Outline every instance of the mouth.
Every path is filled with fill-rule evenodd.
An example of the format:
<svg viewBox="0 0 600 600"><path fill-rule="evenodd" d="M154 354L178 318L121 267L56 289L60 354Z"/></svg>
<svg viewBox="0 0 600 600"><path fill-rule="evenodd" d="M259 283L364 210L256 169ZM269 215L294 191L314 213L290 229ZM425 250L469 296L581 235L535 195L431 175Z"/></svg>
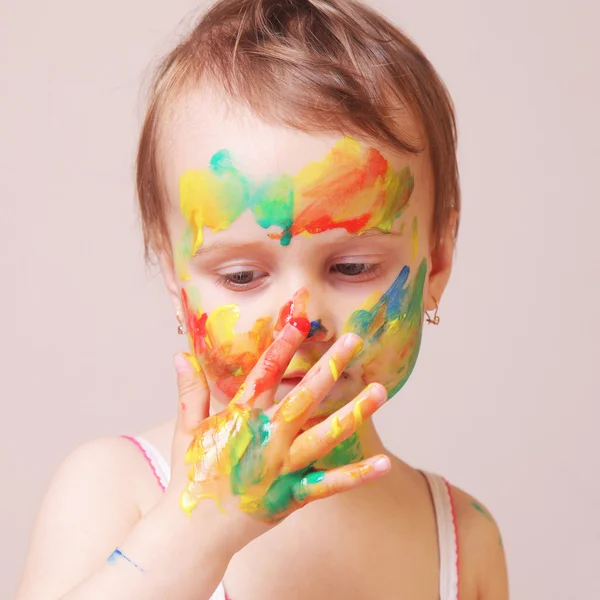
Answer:
<svg viewBox="0 0 600 600"><path fill-rule="evenodd" d="M296 381L299 383L305 376L309 372L306 370L300 370L296 369L285 373L281 381L289 382Z"/></svg>

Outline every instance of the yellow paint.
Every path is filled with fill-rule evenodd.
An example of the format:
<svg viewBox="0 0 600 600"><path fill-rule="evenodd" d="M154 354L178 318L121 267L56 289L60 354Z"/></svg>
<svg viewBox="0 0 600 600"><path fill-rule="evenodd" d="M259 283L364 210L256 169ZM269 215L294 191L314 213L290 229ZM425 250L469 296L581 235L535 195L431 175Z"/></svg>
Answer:
<svg viewBox="0 0 600 600"><path fill-rule="evenodd" d="M208 227L214 232L227 229L233 221L244 210L246 197L245 182L235 171L225 168L211 169L189 170L183 173L180 179L180 206L182 215L192 227L193 235L190 251L192 257L203 244L203 227Z"/></svg>
<svg viewBox="0 0 600 600"><path fill-rule="evenodd" d="M354 422L354 426L357 428L361 426L364 418L363 413L363 405L365 401L365 398L360 398L355 404L353 410Z"/></svg>
<svg viewBox="0 0 600 600"><path fill-rule="evenodd" d="M189 227L179 244L179 252L185 256L176 258L176 265L183 278L189 277L188 267L184 260L190 260L203 245L203 228L207 227L214 232L225 230L244 212L250 209L261 226L267 229L272 226L282 228L280 233L269 232L269 237L279 237L285 246L294 235L310 235L338 227L344 228L350 233L359 233L375 228L388 232L409 201L414 185L414 178L409 167L396 171L376 148L363 146L352 137L344 137L336 143L322 160L308 163L295 175L279 174L269 182L252 181L236 167L228 151L222 150L214 154L208 167L184 172L180 178L180 210ZM282 198L288 198L290 203L282 202Z"/></svg>
<svg viewBox="0 0 600 600"><path fill-rule="evenodd" d="M214 498L218 505L229 493L229 476L233 468L239 461L252 439L252 433L248 424L251 414L250 409L231 402L222 412L205 419L194 433L194 437L186 453L185 461L190 467L187 486L180 498L180 506L188 515L202 498Z"/></svg>
<svg viewBox="0 0 600 600"><path fill-rule="evenodd" d="M334 440L339 438L342 434L344 429L343 428L340 423L339 420L338 416L334 416L333 420L332 418L331 433L332 437Z"/></svg>
<svg viewBox="0 0 600 600"><path fill-rule="evenodd" d="M218 307L212 311L208 317L206 322L207 342L210 348L231 344L234 338L234 327L240 316L240 309L238 305L234 304L228 304Z"/></svg>
<svg viewBox="0 0 600 600"><path fill-rule="evenodd" d="M231 401L231 402L236 403L238 403L245 390L245 382L240 385L240 386L237 392Z"/></svg>
<svg viewBox="0 0 600 600"><path fill-rule="evenodd" d="M313 347L306 355L306 351L303 347L300 351L303 354L295 354L292 358L286 370L286 374L298 371L307 372L318 362L322 355L322 351Z"/></svg>
<svg viewBox="0 0 600 600"><path fill-rule="evenodd" d="M295 420L305 413L311 407L314 402L314 397L311 391L306 387L302 386L296 391L289 398L285 400L279 412L284 421L288 422L288 423Z"/></svg>
<svg viewBox="0 0 600 600"><path fill-rule="evenodd" d="M339 377L339 373L337 365L333 356L329 360L329 365L331 372L334 381L337 381Z"/></svg>

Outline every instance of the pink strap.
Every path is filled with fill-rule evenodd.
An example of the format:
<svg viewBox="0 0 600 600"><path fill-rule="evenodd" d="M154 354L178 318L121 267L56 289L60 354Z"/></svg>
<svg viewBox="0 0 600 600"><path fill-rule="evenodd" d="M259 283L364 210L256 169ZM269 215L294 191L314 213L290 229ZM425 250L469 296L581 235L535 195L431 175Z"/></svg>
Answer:
<svg viewBox="0 0 600 600"><path fill-rule="evenodd" d="M451 486L446 479L443 479L447 490L450 501L451 512L452 516L452 522L454 531L454 535L456 551L456 568L457 590L456 600L460 600L460 562L459 541L456 517L455 504Z"/></svg>
<svg viewBox="0 0 600 600"><path fill-rule="evenodd" d="M121 437L128 440L134 444L141 452L148 463L157 482L163 491L164 492L166 488L165 487L158 472L156 464L153 460L148 454L146 450L135 437L130 436L126 435L122 435Z"/></svg>

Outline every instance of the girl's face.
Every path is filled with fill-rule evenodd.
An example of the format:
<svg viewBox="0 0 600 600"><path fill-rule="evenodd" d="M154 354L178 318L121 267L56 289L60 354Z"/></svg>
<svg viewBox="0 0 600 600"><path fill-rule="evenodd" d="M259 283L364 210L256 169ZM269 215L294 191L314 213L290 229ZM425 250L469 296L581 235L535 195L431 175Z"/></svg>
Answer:
<svg viewBox="0 0 600 600"><path fill-rule="evenodd" d="M275 397L280 401L343 332L352 331L363 337L364 348L339 379L318 410L317 418L323 418L353 398L370 382L381 382L392 396L402 387L412 371L419 350L425 309L432 309L441 295L451 268L452 243L442 245L443 250L432 256L430 236L434 193L426 158L392 154L379 147L347 137L308 134L267 124L242 111L227 112L216 97L192 93L176 105L167 121L161 151L164 179L170 201L169 225L173 255L161 255L161 265L176 308L185 318L191 351L208 374L214 409L229 402L279 329L293 316L306 316L312 323L311 333L293 359Z"/></svg>

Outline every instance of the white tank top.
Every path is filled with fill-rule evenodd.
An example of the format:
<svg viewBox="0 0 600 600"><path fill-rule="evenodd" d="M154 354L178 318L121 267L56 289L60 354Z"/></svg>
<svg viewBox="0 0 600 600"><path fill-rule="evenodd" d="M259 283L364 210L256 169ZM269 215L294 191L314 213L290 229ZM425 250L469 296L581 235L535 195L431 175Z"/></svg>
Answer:
<svg viewBox="0 0 600 600"><path fill-rule="evenodd" d="M441 476L423 472L429 486L434 506L437 526L440 563L440 581L439 600L458 600L459 596L458 586L459 582L458 539L455 518L453 500L450 485ZM170 466L158 450L146 440L139 437L124 436L138 446L147 460L160 486L165 490L170 480ZM223 583L221 582L209 600L230 600L226 594Z"/></svg>

